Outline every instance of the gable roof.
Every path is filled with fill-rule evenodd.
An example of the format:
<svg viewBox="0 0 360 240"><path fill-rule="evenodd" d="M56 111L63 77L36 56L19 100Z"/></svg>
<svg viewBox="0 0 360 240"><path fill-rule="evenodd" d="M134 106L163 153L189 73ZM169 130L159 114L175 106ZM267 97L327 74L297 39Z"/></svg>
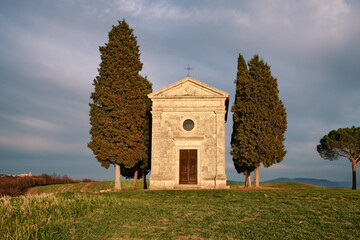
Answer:
<svg viewBox="0 0 360 240"><path fill-rule="evenodd" d="M181 97L181 98L186 97L184 98L191 97L199 97L222 98L229 98L229 94L204 83L201 82L190 77L185 78L168 86L151 93L147 96L152 99L157 98L172 98L172 97L176 98Z"/></svg>
<svg viewBox="0 0 360 240"><path fill-rule="evenodd" d="M225 92L206 84L194 79L190 77L187 77L183 79L167 86L147 95L151 99L159 99L188 98L225 98L226 114L226 119L229 105L229 94Z"/></svg>

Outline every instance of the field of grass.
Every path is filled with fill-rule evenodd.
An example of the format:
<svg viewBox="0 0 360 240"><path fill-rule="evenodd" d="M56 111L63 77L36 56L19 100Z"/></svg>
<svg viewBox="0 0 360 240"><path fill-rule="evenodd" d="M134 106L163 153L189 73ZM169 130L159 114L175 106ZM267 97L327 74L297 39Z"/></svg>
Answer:
<svg viewBox="0 0 360 240"><path fill-rule="evenodd" d="M98 182L91 188L90 192L76 192L48 193L56 190L57 186L50 186L40 187L39 191L46 192L39 195L9 198L11 197L0 198L0 239L157 239L360 239L360 192L344 188L332 189L317 187L296 183L270 183L261 185L270 189L245 190L240 186L235 185L229 190L152 191L133 191L127 190L119 192L96 193L95 189L108 188L112 186L113 182ZM131 181L122 181L126 188L131 189Z"/></svg>
<svg viewBox="0 0 360 240"><path fill-rule="evenodd" d="M36 186L41 186L55 184L67 184L71 183L90 182L94 182L89 179L83 179L82 181L78 180L74 180L70 178L66 175L62 176L55 174L50 175L43 173L42 175L32 176L10 176L5 177L1 176L0 179L0 196L18 196L22 195L30 188Z"/></svg>
<svg viewBox="0 0 360 240"><path fill-rule="evenodd" d="M95 182L87 182L72 184L58 184L34 187L29 189L28 192L30 194L53 193L70 192L89 192L98 193L102 190L113 190L114 188L114 181L99 181ZM125 190L132 190L133 188L133 180L122 180L122 189ZM143 184L142 180L137 182L137 189L140 190L143 188ZM147 181L148 186L149 185L149 181Z"/></svg>

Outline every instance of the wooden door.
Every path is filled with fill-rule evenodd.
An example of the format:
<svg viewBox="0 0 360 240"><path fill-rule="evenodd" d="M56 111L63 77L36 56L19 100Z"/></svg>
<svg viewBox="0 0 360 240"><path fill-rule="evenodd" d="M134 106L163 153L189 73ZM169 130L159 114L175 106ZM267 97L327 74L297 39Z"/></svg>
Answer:
<svg viewBox="0 0 360 240"><path fill-rule="evenodd" d="M180 176L179 183L182 184L197 184L197 150L180 150Z"/></svg>

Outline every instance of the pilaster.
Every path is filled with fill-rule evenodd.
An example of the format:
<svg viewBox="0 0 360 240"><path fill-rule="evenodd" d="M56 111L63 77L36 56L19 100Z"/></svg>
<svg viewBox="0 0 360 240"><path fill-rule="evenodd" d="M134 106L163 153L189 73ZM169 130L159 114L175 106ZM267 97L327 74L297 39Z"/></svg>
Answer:
<svg viewBox="0 0 360 240"><path fill-rule="evenodd" d="M226 188L226 184L225 165L225 123L224 125L226 111L224 110L220 110L222 111L215 111L216 119L216 124L217 146L217 151L216 166L215 187L216 188Z"/></svg>
<svg viewBox="0 0 360 240"><path fill-rule="evenodd" d="M152 163L151 168L150 183L150 189L156 189L159 187L157 183L161 181L160 164L160 156L159 156L161 145L161 140L160 142L161 136L161 119L162 111L158 110L154 109L156 110L151 111L152 117L152 138L151 155Z"/></svg>

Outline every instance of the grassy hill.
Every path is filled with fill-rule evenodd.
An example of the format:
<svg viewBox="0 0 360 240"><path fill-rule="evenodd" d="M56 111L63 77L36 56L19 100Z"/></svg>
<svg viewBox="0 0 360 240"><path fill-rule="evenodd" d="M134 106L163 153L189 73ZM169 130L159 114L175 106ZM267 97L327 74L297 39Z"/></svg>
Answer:
<svg viewBox="0 0 360 240"><path fill-rule="evenodd" d="M360 191L355 191L345 188L330 189L297 183L270 183L262 184L263 189L249 190L244 190L242 186L235 185L229 190L154 191L130 191L98 193L102 189L107 189L113 187L113 181L102 182L44 186L37 189L42 194L38 195L0 199L0 239L360 239ZM126 189L131 189L132 181L122 181Z"/></svg>
<svg viewBox="0 0 360 240"><path fill-rule="evenodd" d="M84 192L99 193L105 191L112 191L114 188L114 181L98 181L96 182L86 182L71 184L60 184L41 186L33 187L28 189L27 194L28 195L40 194L45 193L52 193L75 192ZM133 190L133 180L122 180L122 190ZM143 182L139 180L136 187L141 191ZM149 181L146 182L149 184Z"/></svg>

